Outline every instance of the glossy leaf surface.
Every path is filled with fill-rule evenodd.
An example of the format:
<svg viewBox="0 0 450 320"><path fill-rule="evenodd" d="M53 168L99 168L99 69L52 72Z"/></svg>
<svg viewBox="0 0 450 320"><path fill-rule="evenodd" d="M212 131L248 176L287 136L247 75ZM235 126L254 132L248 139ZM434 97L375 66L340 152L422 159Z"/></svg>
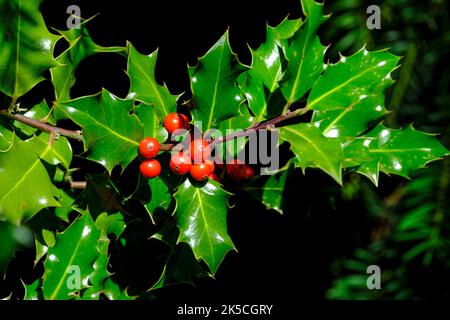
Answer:
<svg viewBox="0 0 450 320"><path fill-rule="evenodd" d="M235 248L227 232L227 224L226 217L228 208L227 203L228 194L215 182L208 182L202 187L195 187L187 179L179 188L175 195L177 203L177 208L175 212L175 216L180 232L179 241L188 243L192 249L196 258L204 260L210 269L211 273L214 274L227 253Z"/></svg>

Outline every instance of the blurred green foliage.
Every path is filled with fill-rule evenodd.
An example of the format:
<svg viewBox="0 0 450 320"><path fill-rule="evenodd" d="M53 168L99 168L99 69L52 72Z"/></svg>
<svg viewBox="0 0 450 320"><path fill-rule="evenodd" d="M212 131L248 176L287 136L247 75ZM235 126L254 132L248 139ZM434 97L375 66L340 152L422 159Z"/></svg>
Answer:
<svg viewBox="0 0 450 320"><path fill-rule="evenodd" d="M365 179L355 176L350 177L342 192L342 199L362 201L371 214L367 218L373 226L370 243L354 243L358 248L352 256L336 259L330 268L335 280L325 296L329 299L441 299L450 298L450 272L450 202L450 160L446 159L416 173L410 181L402 182L390 195L382 196ZM391 112L385 121L390 126L400 127L410 122L417 128L431 132L442 132L440 139L448 147L450 143L450 108L448 62L450 44L449 11L447 0L422 1L418 0L391 0L377 1L355 0L336 0L325 3L326 11L334 13L321 32L327 42L334 42L329 51L328 58L336 61L340 54L349 55L365 44L369 50L390 47L393 53L403 56L402 66L394 76L397 81L388 96L387 105ZM375 3L381 7L381 30L370 30L366 27L367 7ZM366 270L369 265L378 265L381 269L382 290L369 290L366 283L368 276Z"/></svg>
<svg viewBox="0 0 450 320"><path fill-rule="evenodd" d="M6 269L10 260L14 255L15 251L20 248L29 247L33 246L33 235L29 229L25 227L21 226L16 226L9 223L0 221L0 276L4 276L3 275Z"/></svg>

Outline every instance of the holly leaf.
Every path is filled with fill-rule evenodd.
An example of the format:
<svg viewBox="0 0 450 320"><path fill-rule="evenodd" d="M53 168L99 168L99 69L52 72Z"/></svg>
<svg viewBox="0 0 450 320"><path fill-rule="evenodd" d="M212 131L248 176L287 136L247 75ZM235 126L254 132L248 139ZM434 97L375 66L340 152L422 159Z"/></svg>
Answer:
<svg viewBox="0 0 450 320"><path fill-rule="evenodd" d="M325 136L330 138L345 137L356 137L366 131L369 125L386 114L386 110L384 106L384 92L376 92L350 105L344 109L337 109L325 111L315 111L311 122L322 131Z"/></svg>
<svg viewBox="0 0 450 320"><path fill-rule="evenodd" d="M111 276L111 273L107 269L109 262L109 256L108 252L109 240L105 239L100 239L98 250L100 254L95 262L94 261L92 272L89 277L89 287L82 294L82 300L98 300L101 293L104 287L104 284L107 278ZM105 232L103 229L101 232Z"/></svg>
<svg viewBox="0 0 450 320"><path fill-rule="evenodd" d="M279 90L274 94L265 87L262 77L253 69L252 70L242 74L238 79L238 84L246 98L248 102L248 105L255 117L252 119L254 123L259 123L264 120L266 120L282 112L283 106L285 105L285 101ZM233 117L232 119L237 117Z"/></svg>
<svg viewBox="0 0 450 320"><path fill-rule="evenodd" d="M107 241L109 234L114 234L118 239L124 231L126 227L123 214L119 212L111 214L104 212L97 217L95 222L97 229L101 231L102 239Z"/></svg>
<svg viewBox="0 0 450 320"><path fill-rule="evenodd" d="M133 300L136 298L135 297L128 295L127 291L120 288L118 284L113 281L111 277L110 277L106 279L104 287L103 292L108 299L111 300Z"/></svg>
<svg viewBox="0 0 450 320"><path fill-rule="evenodd" d="M207 276L205 272L197 262L195 257L192 251L188 245L184 243L181 243L172 248L171 253L161 275L156 284L154 284L150 290L154 290L166 287L172 285L184 283L194 285L193 281L196 278Z"/></svg>
<svg viewBox="0 0 450 320"><path fill-rule="evenodd" d="M10 130L3 126L2 121L0 118L0 153L4 153L9 151L13 145L14 143L14 135L13 131Z"/></svg>
<svg viewBox="0 0 450 320"><path fill-rule="evenodd" d="M142 204L154 223L155 214L159 212L165 215L173 213L175 203L172 194L174 193L174 189L179 185L184 177L175 174L170 170L163 170L160 176L150 179L145 178L141 175L137 175L137 188L129 198L135 199ZM165 153L158 155L156 159L161 163L168 163L170 159L170 153Z"/></svg>
<svg viewBox="0 0 450 320"><path fill-rule="evenodd" d="M41 281L39 278L29 285L22 282L25 292L24 296L24 300L41 300L42 298Z"/></svg>
<svg viewBox="0 0 450 320"><path fill-rule="evenodd" d="M44 208L49 207L54 207L59 205L55 198L59 195L58 190L52 183L46 169L41 161L41 158L46 159L53 153L51 144L48 144L44 147L38 142L38 138L34 138L29 140L15 142L9 151L1 155L0 160L0 194L0 216L8 221L18 225L24 218L28 219Z"/></svg>
<svg viewBox="0 0 450 320"><path fill-rule="evenodd" d="M33 242L33 235L31 231L27 228L22 226L16 226L4 221L0 221L0 242L2 245L0 252L0 279L4 279L5 273L7 269L9 262L13 258L15 253L18 249L31 247Z"/></svg>
<svg viewBox="0 0 450 320"><path fill-rule="evenodd" d="M170 218L165 220L162 226L159 231L152 235L151 238L154 239L158 240L162 242L171 248L175 246L180 233L178 228L175 223L174 219Z"/></svg>
<svg viewBox="0 0 450 320"><path fill-rule="evenodd" d="M55 233L60 225L58 217L56 216L51 208L45 208L39 212L26 222L26 226L33 231L34 235L36 254L34 262L35 266L39 262L44 255L48 252L48 248L55 245Z"/></svg>
<svg viewBox="0 0 450 320"><path fill-rule="evenodd" d="M78 199L77 204L79 207L89 211L93 219L97 219L102 213L106 212L112 214L124 211L122 203L123 201L121 194L116 186L109 176L102 174L98 175L89 175L87 178L87 184L86 188Z"/></svg>
<svg viewBox="0 0 450 320"><path fill-rule="evenodd" d="M36 140L36 146L39 151L40 157L48 163L52 165L56 165L61 164L64 169L68 170L72 159L72 149L70 144L67 138L60 136L57 138L51 138L49 134L43 132L38 136L31 139L32 140ZM49 149L47 153L45 149Z"/></svg>
<svg viewBox="0 0 450 320"><path fill-rule="evenodd" d="M139 188L137 192L134 196L136 198L143 204L150 217L153 219L156 212L160 210L166 213L169 209L173 199L169 187L160 177L152 179L144 179L143 177L139 177Z"/></svg>
<svg viewBox="0 0 450 320"><path fill-rule="evenodd" d="M73 211L72 207L74 203L75 199L74 198L75 196L69 191L63 189L59 189L60 194L59 201L60 207L56 207L54 211L55 211L55 215L62 220L66 222L69 222L69 214Z"/></svg>
<svg viewBox="0 0 450 320"><path fill-rule="evenodd" d="M293 20L285 19L278 26L274 27L267 25L266 30L266 41L256 50L251 50L252 54L252 68L247 73L260 77L264 85L271 94L279 87L278 82L283 78L282 62L283 54L285 49L288 48L288 39L292 38L303 22L299 19Z"/></svg>
<svg viewBox="0 0 450 320"><path fill-rule="evenodd" d="M189 67L189 73L193 97L192 98L195 106L192 111L194 120L202 122L202 128L205 132L211 128L218 128L223 120L239 115L239 106L245 100L240 90L236 84L236 79L246 68L237 60L237 56L233 53L229 45L228 32L226 32L219 40L204 56L200 58L197 66L193 67Z"/></svg>
<svg viewBox="0 0 450 320"><path fill-rule="evenodd" d="M345 109L368 97L377 87L393 83L390 75L397 67L399 57L391 54L385 50L370 52L363 48L350 57L342 57L338 63L328 65L324 73L315 84L308 98L307 107L313 110L325 111L337 109Z"/></svg>
<svg viewBox="0 0 450 320"><path fill-rule="evenodd" d="M436 139L435 135L419 131L410 126L405 129L390 129L380 124L363 137L357 139L345 148L346 157L362 163L357 171L367 176L376 186L378 182L379 170L389 174L394 174L407 177L415 170L425 166L430 162L441 158L450 154L448 150Z"/></svg>
<svg viewBox="0 0 450 320"><path fill-rule="evenodd" d="M122 100L104 89L97 95L82 97L59 105L55 108L62 111L73 121L83 129L84 143L85 150L88 151L87 158L103 165L110 173L115 166L119 165L124 168L137 157L139 141L143 138L143 126L135 114L128 114L132 109L133 100Z"/></svg>
<svg viewBox="0 0 450 320"><path fill-rule="evenodd" d="M128 63L127 72L129 76L131 84L130 91L128 97L154 106L157 113L158 118L162 121L167 114L176 111L177 103L179 96L171 94L166 86L162 86L158 84L155 78L155 70L158 54L158 50L148 55L141 54L135 49L131 43L128 43Z"/></svg>
<svg viewBox="0 0 450 320"><path fill-rule="evenodd" d="M227 224L226 217L228 209L227 200L229 194L222 189L216 182L208 182L202 187L197 187L191 184L188 178L184 183L180 185L174 196L177 202L177 207L175 212L175 216L180 232L178 242L185 242L189 244L192 249L197 260L203 259L208 266L212 274L215 274L221 262L229 251L235 249L234 245L227 232Z"/></svg>
<svg viewBox="0 0 450 320"><path fill-rule="evenodd" d="M154 106L142 103L135 108L136 114L140 120L144 124L144 137L152 137L156 139L161 143L165 142L168 138L168 132L164 127L162 121L158 118L157 113Z"/></svg>
<svg viewBox="0 0 450 320"><path fill-rule="evenodd" d="M295 156L295 166L300 167L304 170L309 167L314 168L318 168L324 171L332 177L337 183L342 184L342 164L344 157L340 140L326 138L318 128L310 124L301 123L280 128L280 139L287 142L291 145L291 149Z"/></svg>
<svg viewBox="0 0 450 320"><path fill-rule="evenodd" d="M15 100L26 93L38 83L44 80L44 73L49 69L57 65L53 57L53 52L56 41L59 37L50 33L46 27L44 20L39 10L42 0L30 0L24 1L20 0L0 1L0 57L0 90Z"/></svg>
<svg viewBox="0 0 450 320"><path fill-rule="evenodd" d="M284 200L283 196L286 184L286 180L289 172L287 168L283 168L283 169L276 173L268 176L259 176L254 179L244 186L243 190L247 191L251 195L256 199L260 201L265 205L267 209L272 209L282 214L283 214Z"/></svg>
<svg viewBox="0 0 450 320"><path fill-rule="evenodd" d="M324 68L323 60L326 49L321 43L317 33L318 29L322 23L326 21L327 17L323 15L323 4L315 2L314 0L302 0L301 2L304 14L307 18L289 41L289 46L285 47L285 54L288 62L281 85L281 90L289 105L297 101L302 97L312 88Z"/></svg>
<svg viewBox="0 0 450 320"><path fill-rule="evenodd" d="M89 288L82 293L82 300L98 300L105 287L105 283L112 274L108 271L109 259L109 250L108 252L110 241L107 236L114 234L118 239L124 231L126 227L122 213L109 214L105 212L96 217L95 224L100 233L101 233L98 250L100 254L99 256L93 265L93 270L89 278Z"/></svg>
<svg viewBox="0 0 450 320"><path fill-rule="evenodd" d="M56 100L55 103L66 101L71 99L70 91L76 81L75 72L77 68L83 60L97 53L107 53L105 52L117 53L126 52L126 47L103 47L96 44L92 39L85 25L95 17L92 18L85 20L80 24L80 28L74 28L67 30L57 30L68 43L68 48L55 59L59 64L59 65L50 69L52 81L54 87Z"/></svg>
<svg viewBox="0 0 450 320"><path fill-rule="evenodd" d="M246 105L242 104L239 109L239 115L228 119L221 122L219 129L220 135L221 136L235 133L239 131L243 131L251 126L254 121L254 117L250 114L248 109ZM248 139L247 137L237 137L239 138L232 139L224 143L221 143L214 146L215 153L224 159L227 154L232 156L233 158L237 155L244 149ZM212 135L216 140L219 137L212 134Z"/></svg>
<svg viewBox="0 0 450 320"><path fill-rule="evenodd" d="M238 83L248 102L250 108L255 116L254 121L257 123L268 119L281 113L286 102L279 89L279 83L283 76L282 63L283 57L283 48L287 48L287 39L291 37L300 26L302 24L301 20L291 20L285 19L281 24L275 27L267 26L266 37L266 41L256 50L251 50L252 54L252 64L251 69L243 73L238 79Z"/></svg>
<svg viewBox="0 0 450 320"><path fill-rule="evenodd" d="M89 276L91 275L94 263L99 258L100 252L98 252L100 236L100 232L96 227L94 222L88 213L85 213L71 224L64 232L57 235L56 240L56 245L48 250L47 258L44 263L43 290L44 298L48 300L67 300L73 298L78 294L80 290L88 287Z"/></svg>

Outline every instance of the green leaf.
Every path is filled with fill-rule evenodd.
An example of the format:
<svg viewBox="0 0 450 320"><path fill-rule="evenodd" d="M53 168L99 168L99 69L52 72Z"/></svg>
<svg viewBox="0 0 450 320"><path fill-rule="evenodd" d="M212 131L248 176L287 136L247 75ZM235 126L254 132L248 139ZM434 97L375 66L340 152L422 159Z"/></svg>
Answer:
<svg viewBox="0 0 450 320"><path fill-rule="evenodd" d="M103 239L99 241L99 245L98 250L100 254L96 261L94 263L92 268L92 272L89 277L89 282L90 286L87 290L83 292L82 297L83 300L98 300L101 293L102 293L106 279L112 275L107 269L109 262L109 256L108 252L109 240ZM101 232L104 233L103 229ZM99 224L96 222L97 226Z"/></svg>
<svg viewBox="0 0 450 320"><path fill-rule="evenodd" d="M320 130L316 127L310 124L303 123L280 128L280 139L287 142L291 145L291 149L296 157L294 162L296 167L301 167L303 170L309 167L314 168L318 168L324 171L340 184L342 185L342 170L343 152L340 140L336 139L331 139L324 137Z"/></svg>
<svg viewBox="0 0 450 320"><path fill-rule="evenodd" d="M160 177L155 179L151 179L147 180L150 190L150 199L145 203L145 207L151 216L158 210L167 211L172 201L172 198L169 187L167 185ZM142 178L139 179L143 180Z"/></svg>
<svg viewBox="0 0 450 320"><path fill-rule="evenodd" d="M219 129L222 135L225 135L234 133L238 130L244 130L252 126L254 119L250 114L248 109L246 105L242 104L239 109L239 115L228 119L221 122ZM225 158L226 154L227 153L233 156L237 155L244 149L247 142L247 137L241 137L232 139L224 143L219 144L215 146L215 152Z"/></svg>
<svg viewBox="0 0 450 320"><path fill-rule="evenodd" d="M63 104L58 105L57 109L65 113L69 118L82 127L84 138L84 146L88 153L87 158L99 163L105 167L110 174L115 165L120 165L124 168L137 157L139 141L143 138L143 127L138 118L135 114L128 114L132 109L132 100L123 100L103 89L101 93L91 96L82 97Z"/></svg>
<svg viewBox="0 0 450 320"><path fill-rule="evenodd" d="M138 177L138 185L131 198L138 200L143 205L153 222L156 213L161 212L163 215L172 214L174 209L174 199L172 195L175 189L184 177L175 174L170 170L163 170L160 176L152 179L147 179L140 175ZM160 163L168 163L170 159L170 153L164 153L157 157L157 158Z"/></svg>
<svg viewBox="0 0 450 320"><path fill-rule="evenodd" d="M25 291L24 301L25 300L41 300L42 298L42 291L40 287L41 285L41 281L39 278L32 283L28 285L24 283L23 284Z"/></svg>
<svg viewBox="0 0 450 320"><path fill-rule="evenodd" d="M62 233L57 235L56 241L56 245L48 250L48 254L44 264L45 271L43 279L43 293L46 300L65 300L73 298L79 291L80 289L88 287L89 276L92 272L94 262L98 259L100 254L98 250L100 237L100 233L89 214L85 213L75 221ZM80 274L80 287L76 289L76 275L75 268L79 268Z"/></svg>
<svg viewBox="0 0 450 320"><path fill-rule="evenodd" d="M13 97L14 100L23 95L38 83L44 80L44 74L48 69L57 65L53 57L53 51L56 41L59 37L50 33L47 29L43 18L39 11L42 0L0 0L0 90L9 96Z"/></svg>
<svg viewBox="0 0 450 320"><path fill-rule="evenodd" d="M188 243L192 249L196 258L204 260L208 266L212 274L215 274L221 262L229 251L235 249L234 245L227 232L227 223L226 218L228 209L227 202L228 194L216 182L208 182L202 187L196 187L187 179L179 188L174 196L177 202L177 207L175 213L177 224L180 229L180 235L178 241Z"/></svg>
<svg viewBox="0 0 450 320"><path fill-rule="evenodd" d="M159 289L165 287L172 285L185 283L194 285L193 279L206 276L205 272L197 262L195 257L188 245L184 243L180 243L174 247L164 268L161 276L155 285L152 286L151 290Z"/></svg>
<svg viewBox="0 0 450 320"><path fill-rule="evenodd" d="M358 101L344 109L338 109L326 111L315 111L312 120L315 126L319 127L325 136L330 138L343 137L356 137L366 131L370 124L381 117L386 114L386 110L384 106L384 92L372 94L363 99Z"/></svg>
<svg viewBox="0 0 450 320"><path fill-rule="evenodd" d="M325 111L337 109L345 109L368 97L377 87L393 83L390 74L397 66L399 57L393 55L384 50L382 51L370 52L363 48L350 57L342 57L338 63L328 65L324 73L315 84L308 98L307 107L313 110Z"/></svg>
<svg viewBox="0 0 450 320"><path fill-rule="evenodd" d="M251 70L242 74L238 79L238 84L246 98L248 102L248 106L256 117L252 118L252 122L257 123L275 116L281 113L286 102L281 94L280 90L278 90L274 93L270 92L265 86L262 78L255 69L251 69ZM230 119L237 118L234 117Z"/></svg>
<svg viewBox="0 0 450 320"><path fill-rule="evenodd" d="M48 247L37 239L35 241L35 249L36 253L34 261L34 265L36 266L42 258L46 255L48 251Z"/></svg>
<svg viewBox="0 0 450 320"><path fill-rule="evenodd" d="M48 163L52 165L56 165L61 164L64 169L68 170L72 159L72 149L70 144L67 138L60 136L56 138L51 139L49 134L45 133L41 133L38 137L35 137L30 140L36 140L36 146L39 151L40 157ZM48 152L44 151L49 148Z"/></svg>
<svg viewBox="0 0 450 320"><path fill-rule="evenodd" d="M44 208L58 206L59 204L55 199L59 194L57 188L52 184L48 174L40 158L46 159L53 153L52 148L48 143L44 148L37 138L24 141L17 141L8 152L1 154L0 159L0 192L0 216L13 223L18 224L25 218L30 218L39 211Z"/></svg>
<svg viewBox="0 0 450 320"><path fill-rule="evenodd" d="M28 248L32 246L33 240L33 236L31 231L27 228L23 226L16 226L4 221L0 221L0 241L1 245L0 256L0 279L4 279L4 273L6 272L10 259L12 259L16 251L21 248Z"/></svg>
<svg viewBox="0 0 450 320"><path fill-rule="evenodd" d="M46 245L48 246L46 247L52 247L55 245L55 241L56 242L54 233L48 230L42 230L42 235Z"/></svg>
<svg viewBox="0 0 450 320"><path fill-rule="evenodd" d="M239 115L239 106L245 99L236 84L237 77L245 70L244 66L240 64L230 47L227 31L219 40L203 57L199 59L198 65L194 67L189 67L189 72L193 97L193 101L195 106L192 112L195 121L202 121L202 130L206 132L209 128L218 128L223 120Z"/></svg>
<svg viewBox="0 0 450 320"><path fill-rule="evenodd" d="M125 229L125 223L123 214L119 212L120 213L109 214L105 212L97 217L95 222L97 229L101 231L102 238L108 240L107 235L114 234L118 239Z"/></svg>
<svg viewBox="0 0 450 320"><path fill-rule="evenodd" d="M384 125L380 124L363 137L357 139L351 144L345 148L345 153L348 158L363 162L358 171L367 176L376 184L378 183L379 170L389 174L395 174L409 178L410 173L415 170L425 166L430 162L441 158L449 154L449 151L436 139L435 135L429 134L416 130L411 125L402 130L386 128Z"/></svg>
<svg viewBox="0 0 450 320"><path fill-rule="evenodd" d="M160 241L164 243L168 246L172 248L177 244L177 240L179 236L180 233L178 228L175 224L174 218L173 220L171 216L171 218L165 220L164 224L163 225L159 231L151 236L152 239L155 239Z"/></svg>
<svg viewBox="0 0 450 320"><path fill-rule="evenodd" d="M282 78L283 74L282 65L283 48L287 48L287 41L301 25L301 20L291 20L285 19L281 24L276 27L267 26L266 41L256 50L252 50L252 64L251 69L243 73L238 79L238 83L248 102L250 108L255 116L255 124L268 119L281 113L286 102L279 89L279 82Z"/></svg>
<svg viewBox="0 0 450 320"><path fill-rule="evenodd" d="M73 211L72 206L74 204L75 198L74 200L74 195L70 193L70 192L63 189L59 189L60 194L59 201L60 207L55 208L55 215L59 218L66 222L69 222L69 214Z"/></svg>
<svg viewBox="0 0 450 320"><path fill-rule="evenodd" d="M103 292L108 299L111 300L134 300L135 298L136 297L129 296L126 290L121 290L121 289L118 284L115 283L112 279L113 278L109 278L107 279L106 279L104 287Z"/></svg>
<svg viewBox="0 0 450 320"><path fill-rule="evenodd" d="M161 143L165 142L168 138L168 131L164 128L163 123L158 117L154 106L148 105L143 103L135 108L135 112L141 122L144 126L144 134L143 132L144 137L152 137L156 139Z"/></svg>
<svg viewBox="0 0 450 320"><path fill-rule="evenodd" d="M266 208L275 210L282 214L283 214L283 207L284 201L283 196L285 188L286 181L288 174L289 170L286 168L272 175L268 176L259 176L254 179L244 186L243 190L247 191L251 195L256 199L262 202L266 207Z"/></svg>
<svg viewBox="0 0 450 320"><path fill-rule="evenodd" d="M281 89L289 105L297 101L302 97L310 90L324 69L324 65L323 61L326 48L322 45L318 36L317 31L321 24L328 18L323 15L323 4L315 2L314 0L303 0L301 1L304 14L307 18L290 40L289 46L285 48L285 53L288 64L281 85Z"/></svg>
<svg viewBox="0 0 450 320"><path fill-rule="evenodd" d="M252 68L247 72L251 74L260 76L265 87L272 93L278 88L278 83L282 78L283 74L282 65L282 50L287 48L288 44L287 38L288 39L292 37L302 24L302 20L290 20L286 19L276 27L266 26L266 41L256 50L252 50Z"/></svg>
<svg viewBox="0 0 450 320"><path fill-rule="evenodd" d="M84 59L97 53L104 53L109 52L118 53L127 51L125 47L103 47L94 43L85 25L93 18L91 18L84 21L80 24L80 28L73 28L66 31L58 31L68 43L69 47L55 59L60 65L50 70L53 84L55 91L56 103L69 100L71 99L70 91L76 80L75 77L75 72L77 68Z"/></svg>
<svg viewBox="0 0 450 320"><path fill-rule="evenodd" d="M77 200L77 206L84 209L88 209L93 219L98 219L96 218L105 212L113 214L124 211L122 204L122 197L118 189L109 176L102 174L100 175L89 175L87 178L87 185L85 189Z"/></svg>
<svg viewBox="0 0 450 320"><path fill-rule="evenodd" d="M34 235L35 248L36 252L34 263L36 265L45 255L48 251L48 247L53 247L55 244L55 233L60 226L60 222L58 218L54 213L54 210L51 208L45 208L39 212L26 222L26 226L33 231Z"/></svg>
<svg viewBox="0 0 450 320"><path fill-rule="evenodd" d="M9 151L13 145L14 137L14 133L3 126L3 125L0 118L0 153L3 153Z"/></svg>
<svg viewBox="0 0 450 320"><path fill-rule="evenodd" d="M127 72L130 78L131 84L130 91L128 97L154 106L158 117L162 121L167 114L176 111L178 96L171 94L166 86L160 86L155 79L155 70L158 53L158 50L149 55L145 55L141 54L135 49L131 43L128 43L128 63Z"/></svg>

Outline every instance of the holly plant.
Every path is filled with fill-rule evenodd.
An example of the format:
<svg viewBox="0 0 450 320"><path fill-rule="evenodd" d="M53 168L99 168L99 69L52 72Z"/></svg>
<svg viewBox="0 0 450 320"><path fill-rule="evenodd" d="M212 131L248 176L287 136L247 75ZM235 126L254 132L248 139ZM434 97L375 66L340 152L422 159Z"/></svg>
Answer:
<svg viewBox="0 0 450 320"><path fill-rule="evenodd" d="M399 66L399 58L386 50L371 51L364 47L351 56L342 56L336 64L324 61L327 48L319 39L318 29L328 18L323 11L323 5L312 0L301 0L304 18L283 21L277 26L267 26L266 39L257 49L251 49L251 65L242 64L231 49L228 31L188 70L190 85L185 94L175 94L154 78L159 52L141 53L130 42L124 47L104 47L95 43L87 30L88 20L69 30L48 29L39 10L41 0L0 0L0 87L2 104L0 114L0 224L3 235L8 227L32 234L36 265L43 269L33 281L24 281L24 299L134 299L176 283L193 283L197 277L213 277L229 252L237 249L227 231L227 215L230 197L237 193L248 193L269 208L282 213L286 180L296 171L320 170L342 186L348 172L358 172L378 186L380 172L408 177L415 170L449 154L434 135L416 130L412 125L401 129L388 127L383 123L385 92L393 83L392 74ZM130 80L128 95L123 99L105 89L94 95L74 97L72 88L76 81L76 71L82 60L99 53L112 54L128 60L126 72ZM139 246L158 245L163 262L154 281L142 292L129 293L115 278L118 258L135 239L141 239ZM29 97L43 81L51 86L54 92L42 94L38 102L31 103ZM269 162L254 158L264 144L270 145ZM8 261L15 254L1 248L1 261ZM56 55L56 43L64 43L66 50ZM0 263L1 276L8 273L7 263ZM129 233L143 235L134 238Z"/></svg>

